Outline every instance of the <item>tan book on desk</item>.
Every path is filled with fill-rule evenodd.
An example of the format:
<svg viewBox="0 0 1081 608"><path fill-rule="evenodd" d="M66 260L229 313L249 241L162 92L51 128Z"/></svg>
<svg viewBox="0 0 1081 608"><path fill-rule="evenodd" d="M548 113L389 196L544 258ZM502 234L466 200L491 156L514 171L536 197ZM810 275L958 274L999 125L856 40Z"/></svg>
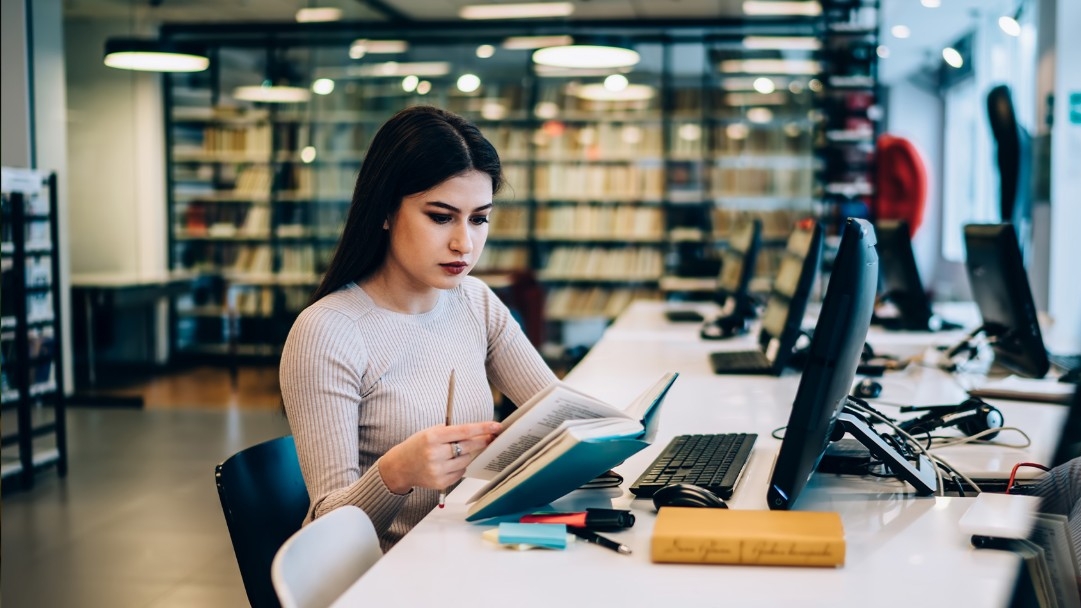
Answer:
<svg viewBox="0 0 1081 608"><path fill-rule="evenodd" d="M757 511L676 507L663 507L658 514L652 534L651 555L653 562L811 566L840 566L844 564L845 554L844 532L839 514L831 512Z"/></svg>

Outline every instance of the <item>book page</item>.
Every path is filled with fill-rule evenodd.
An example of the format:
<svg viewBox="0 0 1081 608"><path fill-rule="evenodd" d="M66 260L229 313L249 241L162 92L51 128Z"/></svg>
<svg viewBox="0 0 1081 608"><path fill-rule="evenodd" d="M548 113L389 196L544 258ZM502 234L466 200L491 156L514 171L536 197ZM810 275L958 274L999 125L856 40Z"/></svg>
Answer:
<svg viewBox="0 0 1081 608"><path fill-rule="evenodd" d="M503 422L503 430L487 448L478 455L466 470L465 476L490 480L537 443L567 420L606 418L627 418L627 414L560 382L543 391L517 410Z"/></svg>
<svg viewBox="0 0 1081 608"><path fill-rule="evenodd" d="M567 420L562 423L553 431L537 442L501 471L475 493L467 502L474 502L518 471L523 470L538 459L543 457L545 452L553 445L572 435L580 440L602 437L622 437L640 434L641 427L632 421L624 419L600 418L602 419L589 419Z"/></svg>

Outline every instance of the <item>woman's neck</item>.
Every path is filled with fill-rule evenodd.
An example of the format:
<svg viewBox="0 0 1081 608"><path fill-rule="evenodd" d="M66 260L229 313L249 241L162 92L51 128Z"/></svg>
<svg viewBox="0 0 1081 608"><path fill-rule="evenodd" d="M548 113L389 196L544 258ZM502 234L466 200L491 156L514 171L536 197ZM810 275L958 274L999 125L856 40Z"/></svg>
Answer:
<svg viewBox="0 0 1081 608"><path fill-rule="evenodd" d="M428 312L435 308L439 300L440 295L439 290L426 285L418 289L413 289L404 281L392 276L385 267L375 274L360 283L360 286L379 307L399 313L410 314L420 314Z"/></svg>

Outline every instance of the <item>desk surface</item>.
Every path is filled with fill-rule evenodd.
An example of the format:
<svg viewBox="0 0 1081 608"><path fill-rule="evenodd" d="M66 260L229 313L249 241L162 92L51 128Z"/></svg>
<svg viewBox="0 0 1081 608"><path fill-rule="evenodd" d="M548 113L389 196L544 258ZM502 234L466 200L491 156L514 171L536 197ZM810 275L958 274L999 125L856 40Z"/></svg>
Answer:
<svg viewBox="0 0 1081 608"><path fill-rule="evenodd" d="M848 553L845 566L838 569L675 565L656 565L648 560L654 513L649 501L634 499L625 488L574 492L552 505L561 509L601 506L633 509L638 519L633 529L613 535L634 550L630 557L578 542L564 551L508 551L482 541L481 532L491 526L465 523L465 501L482 482L467 479L449 496L447 509L433 511L343 596L336 605L601 606L731 605L746 606L825 606L1000 605L1008 595L1018 562L1006 552L974 550L955 526L973 499L944 497L917 498L910 487L897 481L815 475L797 504L798 509L839 511L845 526ZM628 486L676 434L700 432L757 432L759 437L744 476L729 504L734 509L766 509L766 487L780 442L769 434L786 423L800 375L790 372L780 377L714 376L709 369L706 354L726 343L698 341L696 326L663 326L662 306L641 302L624 314L566 379L571 384L613 404L627 403L665 370L682 372L662 407L658 440L619 466ZM987 446L951 448L940 453L967 473L1005 476L1016 461L1048 461L1066 412L1062 406L997 402L1008 423L1021 425L1036 443L1025 449ZM959 402L965 392L950 376L935 369L912 367L884 380L883 399L922 404ZM740 337L731 347L752 344Z"/></svg>

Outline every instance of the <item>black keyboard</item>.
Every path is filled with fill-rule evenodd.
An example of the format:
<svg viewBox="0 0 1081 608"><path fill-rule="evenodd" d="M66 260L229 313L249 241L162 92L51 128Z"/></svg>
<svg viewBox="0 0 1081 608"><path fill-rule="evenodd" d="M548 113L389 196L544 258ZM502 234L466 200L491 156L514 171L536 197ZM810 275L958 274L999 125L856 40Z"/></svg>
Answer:
<svg viewBox="0 0 1081 608"><path fill-rule="evenodd" d="M663 452L635 482L630 489L636 496L645 498L652 497L656 491L667 485L675 483L689 483L705 488L724 499L730 498L746 464L757 434L729 433L728 434L682 435L673 438Z"/></svg>
<svg viewBox="0 0 1081 608"><path fill-rule="evenodd" d="M1056 354L1048 353L1048 358L1051 363L1066 371L1073 370L1081 366L1081 354Z"/></svg>
<svg viewBox="0 0 1081 608"><path fill-rule="evenodd" d="M761 350L752 351L725 351L710 353L710 359L713 370L716 374L768 372L772 370L772 363Z"/></svg>

